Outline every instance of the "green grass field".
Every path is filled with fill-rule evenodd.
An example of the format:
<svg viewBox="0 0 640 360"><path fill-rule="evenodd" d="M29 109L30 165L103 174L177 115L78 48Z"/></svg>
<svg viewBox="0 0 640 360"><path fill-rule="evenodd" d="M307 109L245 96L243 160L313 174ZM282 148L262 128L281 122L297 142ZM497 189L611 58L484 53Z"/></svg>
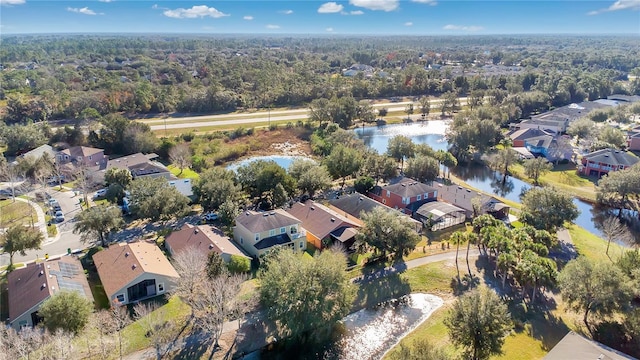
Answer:
<svg viewBox="0 0 640 360"><path fill-rule="evenodd" d="M38 221L36 212L32 210L29 204L21 201L15 201L12 199L8 199L0 201L0 228L4 228L19 224L24 225L29 225Z"/></svg>
<svg viewBox="0 0 640 360"><path fill-rule="evenodd" d="M175 167L174 165L168 165L167 167L171 173L179 178L199 179L199 174L189 168L183 169L182 173L180 173L180 169Z"/></svg>
<svg viewBox="0 0 640 360"><path fill-rule="evenodd" d="M551 186L565 191L584 200L591 201L596 201L596 194L595 179L582 176L577 173L577 167L573 164L560 164L554 166L554 169L540 177L539 184L545 186ZM524 167L519 164L511 166L511 173L518 178L533 184L532 180L525 176L524 171Z"/></svg>

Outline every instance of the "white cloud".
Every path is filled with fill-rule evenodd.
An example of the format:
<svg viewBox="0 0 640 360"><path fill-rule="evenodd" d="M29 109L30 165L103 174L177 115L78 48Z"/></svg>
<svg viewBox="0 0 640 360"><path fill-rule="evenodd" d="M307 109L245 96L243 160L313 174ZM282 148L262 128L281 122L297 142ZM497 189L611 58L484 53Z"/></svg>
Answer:
<svg viewBox="0 0 640 360"><path fill-rule="evenodd" d="M0 5L20 5L26 3L26 0L0 0Z"/></svg>
<svg viewBox="0 0 640 360"><path fill-rule="evenodd" d="M254 17L249 15L243 17L244 20L248 20L249 21L254 19Z"/></svg>
<svg viewBox="0 0 640 360"><path fill-rule="evenodd" d="M331 27L329 27L325 29L327 32L332 32L335 30Z"/></svg>
<svg viewBox="0 0 640 360"><path fill-rule="evenodd" d="M404 25L408 27L413 26L413 22L408 22L404 23Z"/></svg>
<svg viewBox="0 0 640 360"><path fill-rule="evenodd" d="M484 27L480 26L465 26L449 24L443 27L444 30L461 31L466 31L473 32L480 31L484 29Z"/></svg>
<svg viewBox="0 0 640 360"><path fill-rule="evenodd" d="M317 12L320 13L337 13L342 11L344 7L344 6L335 2L328 2L323 4L318 8Z"/></svg>
<svg viewBox="0 0 640 360"><path fill-rule="evenodd" d="M350 11L350 13L348 14L353 15L363 15L364 13L364 12L360 10L356 10L354 11Z"/></svg>
<svg viewBox="0 0 640 360"><path fill-rule="evenodd" d="M618 0L611 5L607 8L593 11L589 12L588 15L596 15L601 13L614 11L625 10L640 10L640 0Z"/></svg>
<svg viewBox="0 0 640 360"><path fill-rule="evenodd" d="M280 13L287 15L293 14L293 10L282 10L284 11L280 11Z"/></svg>
<svg viewBox="0 0 640 360"><path fill-rule="evenodd" d="M380 10L388 12L397 9L399 5L399 0L350 0L349 3L354 6L361 7L371 10Z"/></svg>
<svg viewBox="0 0 640 360"><path fill-rule="evenodd" d="M103 15L103 13L97 13L87 7L79 8L75 8L67 7L67 11L72 12L78 13L86 15Z"/></svg>
<svg viewBox="0 0 640 360"><path fill-rule="evenodd" d="M266 28L269 29L280 29L280 26L278 25L273 24L270 24L266 25Z"/></svg>
<svg viewBox="0 0 640 360"><path fill-rule="evenodd" d="M438 4L436 0L410 0L413 2L427 4L433 6L437 5Z"/></svg>
<svg viewBox="0 0 640 360"><path fill-rule="evenodd" d="M201 18L206 17L219 18L229 16L229 14L226 14L220 11L215 8L204 5L197 5L199 6L194 6L188 9L181 8L170 10L172 9L165 10L163 13L166 17L182 19L187 18Z"/></svg>

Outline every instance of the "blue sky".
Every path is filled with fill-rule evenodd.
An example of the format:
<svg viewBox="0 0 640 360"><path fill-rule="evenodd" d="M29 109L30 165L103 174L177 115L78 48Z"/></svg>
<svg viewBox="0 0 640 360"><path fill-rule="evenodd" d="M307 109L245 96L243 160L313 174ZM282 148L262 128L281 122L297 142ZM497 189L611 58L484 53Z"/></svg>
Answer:
<svg viewBox="0 0 640 360"><path fill-rule="evenodd" d="M68 1L46 0L0 0L0 33L191 33L332 34L439 35L526 34L640 34L640 0L598 1L561 1L499 0L495 1L473 0L369 0L325 1L303 0L274 1L266 0L187 1L77 0Z"/></svg>

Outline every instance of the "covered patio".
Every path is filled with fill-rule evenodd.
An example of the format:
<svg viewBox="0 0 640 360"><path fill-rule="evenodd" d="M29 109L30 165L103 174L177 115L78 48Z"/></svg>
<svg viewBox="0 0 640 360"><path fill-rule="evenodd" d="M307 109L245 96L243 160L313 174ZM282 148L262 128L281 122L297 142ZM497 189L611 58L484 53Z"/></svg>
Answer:
<svg viewBox="0 0 640 360"><path fill-rule="evenodd" d="M415 216L419 220L427 227L431 229L431 231L436 231L460 224L465 222L466 217L464 209L458 207L441 201L425 203L417 210Z"/></svg>

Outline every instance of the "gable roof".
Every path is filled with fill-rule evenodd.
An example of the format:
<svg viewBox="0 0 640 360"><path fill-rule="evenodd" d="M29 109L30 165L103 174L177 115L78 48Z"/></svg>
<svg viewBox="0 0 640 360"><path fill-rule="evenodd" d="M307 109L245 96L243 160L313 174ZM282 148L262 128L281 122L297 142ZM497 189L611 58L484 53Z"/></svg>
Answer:
<svg viewBox="0 0 640 360"><path fill-rule="evenodd" d="M588 339L571 331L550 350L544 358L546 360L584 359L613 360L633 360L634 358L630 356L606 346L598 342Z"/></svg>
<svg viewBox="0 0 640 360"><path fill-rule="evenodd" d="M159 163L147 161L148 162L139 163L128 167L133 177L135 177L153 174L170 173L170 171L163 165Z"/></svg>
<svg viewBox="0 0 640 360"><path fill-rule="evenodd" d="M108 248L98 252L93 255L93 259L106 293L110 297L132 281L144 273L150 273L169 277L178 278L179 275L155 243L141 241L130 243L121 243L113 244Z"/></svg>
<svg viewBox="0 0 640 360"><path fill-rule="evenodd" d="M69 156L74 158L79 157L87 157L105 151L102 149L94 148L82 146L76 146L60 151L62 154L69 155Z"/></svg>
<svg viewBox="0 0 640 360"><path fill-rule="evenodd" d="M339 210L344 212L344 216L348 218L349 215L356 217L359 222L355 222L362 226L362 224L360 217L363 212L370 212L375 208L379 207L384 209L384 210L405 216L420 229L422 223L399 211L382 204L359 193L352 193L354 194L343 195L335 199L329 201L330 205L329 207L335 210ZM348 219L353 222L356 219Z"/></svg>
<svg viewBox="0 0 640 360"><path fill-rule="evenodd" d="M41 158L45 153L50 155L51 159L55 159L55 152L51 146L47 144L45 144L19 155L23 158L30 157L37 159Z"/></svg>
<svg viewBox="0 0 640 360"><path fill-rule="evenodd" d="M360 227L357 223L340 214L339 213L311 200L307 200L304 204L299 202L294 204L287 212L301 221L303 228L315 236L319 239L323 239L330 235L333 231L343 227Z"/></svg>
<svg viewBox="0 0 640 360"><path fill-rule="evenodd" d="M239 215L235 220L237 224L241 225L253 233L259 233L270 230L293 225L300 224L301 221L288 213L281 209L277 209L269 212L263 212L247 211Z"/></svg>
<svg viewBox="0 0 640 360"><path fill-rule="evenodd" d="M142 164L148 163L152 160L158 157L158 155L154 153L148 154L138 153L133 154L109 160L104 171L111 168L126 169Z"/></svg>
<svg viewBox="0 0 640 360"><path fill-rule="evenodd" d="M529 138L524 140L527 145L535 147L549 148L554 139L554 137L550 135L543 135L539 136L531 137Z"/></svg>
<svg viewBox="0 0 640 360"><path fill-rule="evenodd" d="M539 136L546 135L551 135L553 134L547 131L534 128L524 128L515 131L510 134L509 135L510 139L514 141L517 140L527 140L527 139Z"/></svg>
<svg viewBox="0 0 640 360"><path fill-rule="evenodd" d="M35 306L42 302L59 291L78 291L89 300L93 301L92 294L81 264L76 258L69 256L63 256L63 257L42 263L32 263L23 268L15 270L8 274L9 318L13 321Z"/></svg>
<svg viewBox="0 0 640 360"><path fill-rule="evenodd" d="M608 148L596 151L583 156L583 158L593 162L609 164L609 165L616 166L624 165L625 166L631 166L637 163L640 159L633 155L629 153L622 151Z"/></svg>
<svg viewBox="0 0 640 360"><path fill-rule="evenodd" d="M166 237L165 242L170 248L173 255L189 247L193 247L205 254L214 251L220 254L225 254L242 256L246 256L223 232L214 226L206 225L200 225L194 226L190 224L185 224L180 230L172 232L169 236Z"/></svg>
<svg viewBox="0 0 640 360"><path fill-rule="evenodd" d="M409 178L404 178L399 182L395 184L388 185L382 188L382 191L389 191L401 197L408 197L406 198L414 197L418 195L433 192L437 190L436 188Z"/></svg>
<svg viewBox="0 0 640 360"><path fill-rule="evenodd" d="M438 184L438 198L444 201L470 212L473 212L472 199L476 197L480 197L482 206L486 209L493 203L500 203L498 200L490 196L456 185L446 185Z"/></svg>

